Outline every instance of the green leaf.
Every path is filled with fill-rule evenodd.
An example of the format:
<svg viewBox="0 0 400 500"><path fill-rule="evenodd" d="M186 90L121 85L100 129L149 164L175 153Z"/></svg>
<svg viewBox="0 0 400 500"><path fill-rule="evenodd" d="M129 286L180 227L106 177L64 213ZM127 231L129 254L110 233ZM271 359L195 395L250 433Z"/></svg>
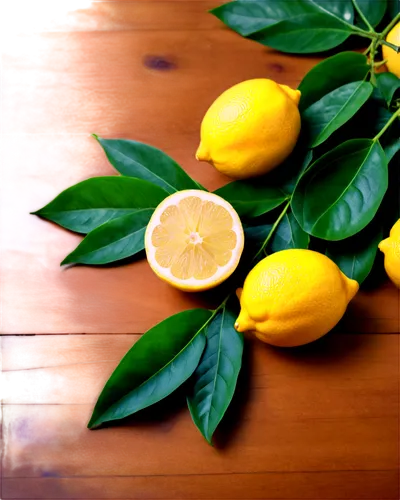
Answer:
<svg viewBox="0 0 400 500"><path fill-rule="evenodd" d="M135 212L139 209L150 208L155 208L169 193L157 186L142 180L114 176L112 177L95 177L79 183L65 190L46 206L34 213L34 214L56 223L75 232L86 234L107 221Z"/></svg>
<svg viewBox="0 0 400 500"><path fill-rule="evenodd" d="M287 249L295 249L293 248L305 249L309 247L310 237L299 225L292 212L286 213L273 235L269 248L271 253Z"/></svg>
<svg viewBox="0 0 400 500"><path fill-rule="evenodd" d="M232 205L241 217L256 217L266 213L277 207L283 203L287 196L281 189L273 186L269 186L260 178L256 180L244 181L234 181L216 190L214 193L222 197Z"/></svg>
<svg viewBox="0 0 400 500"><path fill-rule="evenodd" d="M380 139L380 142L382 146L386 156L388 163L392 160L398 151L400 151L400 120L396 120L391 126L383 135Z"/></svg>
<svg viewBox="0 0 400 500"><path fill-rule="evenodd" d="M379 133L389 120L393 113L387 109L384 101L375 94L373 99L368 102L365 109L366 115L359 118L365 120L367 126L370 130L370 136L373 137ZM400 149L400 120L397 118L379 140L387 158L389 163Z"/></svg>
<svg viewBox="0 0 400 500"><path fill-rule="evenodd" d="M320 11L330 13L348 23L352 24L354 19L354 11L353 7L352 0L307 0L311 3L316 5Z"/></svg>
<svg viewBox="0 0 400 500"><path fill-rule="evenodd" d="M318 153L321 157L323 153L333 149L336 145L346 141L348 137L357 138L374 138L381 130L392 116L392 112L388 110L385 102L380 91L375 87L373 94L367 102L353 118L331 136L323 145L318 148ZM395 154L400 148L400 120L396 120L382 136L379 141L389 161L393 158Z"/></svg>
<svg viewBox="0 0 400 500"><path fill-rule="evenodd" d="M199 362L206 343L204 329L207 322L212 317L212 312L204 309L194 309L179 313L166 319L149 330L137 341L120 362L103 389L96 404L88 428L98 427L106 422L122 419L161 400L170 394L191 376Z"/></svg>
<svg viewBox="0 0 400 500"><path fill-rule="evenodd" d="M368 139L357 139L347 141L326 154L313 163L300 180L294 193L291 204L293 212L302 229L311 235L327 240L337 241L347 238L357 233L367 225L374 217L380 205L388 186L388 175L387 160L383 150L379 143Z"/></svg>
<svg viewBox="0 0 400 500"><path fill-rule="evenodd" d="M179 190L190 189L205 189L195 181L170 157L160 150L152 146L137 141L118 139L104 139L94 135L102 147L111 164L123 175L131 177L143 179L159 186L164 189L169 193L173 193Z"/></svg>
<svg viewBox="0 0 400 500"><path fill-rule="evenodd" d="M390 106L392 100L395 93L400 87L400 79L392 73L388 72L387 73L383 73L376 75L378 88L380 91L388 106Z"/></svg>
<svg viewBox="0 0 400 500"><path fill-rule="evenodd" d="M370 69L365 55L353 52L342 52L326 59L315 66L306 74L298 88L301 92L301 97L299 107L301 111L307 108L312 104L320 99L325 95L339 87L351 82L363 80Z"/></svg>
<svg viewBox="0 0 400 500"><path fill-rule="evenodd" d="M350 1L318 1L304 0L293 2L278 0L238 0L227 3L209 11L232 29L236 31L243 36L247 36L270 26L289 19L306 14L316 14L314 13L332 14L346 21L352 21L354 12Z"/></svg>
<svg viewBox="0 0 400 500"><path fill-rule="evenodd" d="M242 362L243 346L243 337L234 328L234 323L237 317L227 305L220 310L207 327L206 334L206 346L199 364L193 375L193 388L187 400L189 409L194 422L207 441L211 444L212 436L225 413L233 397Z"/></svg>
<svg viewBox="0 0 400 500"><path fill-rule="evenodd" d="M244 230L246 245L258 246L263 243L266 238L271 230L274 224L262 224L264 225L250 226L244 226Z"/></svg>
<svg viewBox="0 0 400 500"><path fill-rule="evenodd" d="M339 128L357 113L357 112L369 98L373 91L373 86L368 82L358 81L346 84L338 88L327 94L304 111L302 115L302 119L309 131L311 147L316 147L326 140Z"/></svg>
<svg viewBox="0 0 400 500"><path fill-rule="evenodd" d="M387 6L387 0L356 0L359 7L369 22L373 27L377 26L382 20L385 14ZM366 29L367 27L362 19L358 19L356 24L363 29Z"/></svg>
<svg viewBox="0 0 400 500"><path fill-rule="evenodd" d="M295 17L271 26L248 36L253 40L283 52L300 54L315 53L329 50L343 43L352 33L352 28L335 17L321 13L315 13Z"/></svg>
<svg viewBox="0 0 400 500"><path fill-rule="evenodd" d="M282 188L287 194L292 194L299 180L302 175L312 162L313 156L313 150L309 149L305 153L301 151L304 148L299 148L299 150L294 149L295 155L292 155L282 164L279 167L278 173L285 173L284 167L285 167L287 163L293 163L292 167L296 168L286 168L286 177L285 181L282 186Z"/></svg>
<svg viewBox="0 0 400 500"><path fill-rule="evenodd" d="M356 235L352 237L339 242L329 242L327 248L326 255L332 259L340 268L347 277L354 279L360 284L366 279L372 269L376 255L379 243L382 239L382 228L377 224L372 223Z"/></svg>
<svg viewBox="0 0 400 500"><path fill-rule="evenodd" d="M75 250L66 257L61 264L79 263L93 265L102 265L121 260L134 255L144 249L144 236L147 225L153 212L153 209L143 209L130 214L114 219L103 224L92 231L85 237Z"/></svg>
<svg viewBox="0 0 400 500"><path fill-rule="evenodd" d="M390 19L394 19L395 17L399 12L399 1L397 0L388 0L388 11L390 18Z"/></svg>

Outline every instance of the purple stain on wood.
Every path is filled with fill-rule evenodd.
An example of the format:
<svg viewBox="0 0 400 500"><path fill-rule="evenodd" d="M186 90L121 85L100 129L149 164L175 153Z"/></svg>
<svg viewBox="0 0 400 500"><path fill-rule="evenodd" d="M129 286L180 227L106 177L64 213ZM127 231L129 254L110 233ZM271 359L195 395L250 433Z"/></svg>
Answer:
<svg viewBox="0 0 400 500"><path fill-rule="evenodd" d="M177 66L175 62L170 58L158 55L146 55L143 59L143 64L147 67L154 70L161 71L169 71L175 69Z"/></svg>
<svg viewBox="0 0 400 500"><path fill-rule="evenodd" d="M267 67L275 73L281 73L284 71L284 67L281 64L277 63L269 63Z"/></svg>
<svg viewBox="0 0 400 500"><path fill-rule="evenodd" d="M31 436L30 426L29 424L29 420L25 419L20 419L15 422L14 427L14 432L18 440L23 441L29 440Z"/></svg>
<svg viewBox="0 0 400 500"><path fill-rule="evenodd" d="M46 471L41 471L41 477L47 478L45 477L52 478L57 478L62 477L61 475L54 471L48 471L44 470Z"/></svg>

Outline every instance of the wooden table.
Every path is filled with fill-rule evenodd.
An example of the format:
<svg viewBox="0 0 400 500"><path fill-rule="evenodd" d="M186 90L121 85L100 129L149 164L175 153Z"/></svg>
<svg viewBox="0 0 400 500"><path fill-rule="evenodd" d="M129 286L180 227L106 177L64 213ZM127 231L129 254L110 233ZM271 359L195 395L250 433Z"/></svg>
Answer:
<svg viewBox="0 0 400 500"><path fill-rule="evenodd" d="M168 402L157 416L139 418L131 424L92 432L85 427L99 391L122 355L145 330L172 313L203 303L201 297L175 291L155 277L144 260L124 267L102 269L85 267L59 268L60 260L75 247L80 237L30 215L71 184L96 175L113 175L113 171L90 132L106 137L136 138L165 150L206 187L213 189L228 181L209 166L194 160L202 115L216 96L232 84L255 77L268 77L294 87L318 59L283 55L246 40L225 29L207 10L219 3L211 0L135 1L45 0L10 0L2 6L2 127L0 197L0 265L2 377L1 384L2 450L1 499L318 499L399 499L399 293L390 283L357 295L339 329L317 343L300 349L282 350L248 341L243 371L236 398L213 447L208 446L192 424L182 397Z"/></svg>

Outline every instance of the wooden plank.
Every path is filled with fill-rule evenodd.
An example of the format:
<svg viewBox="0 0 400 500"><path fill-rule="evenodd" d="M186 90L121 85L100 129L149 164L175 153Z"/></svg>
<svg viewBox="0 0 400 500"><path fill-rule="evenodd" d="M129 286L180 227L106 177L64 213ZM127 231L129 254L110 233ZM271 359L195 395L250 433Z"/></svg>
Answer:
<svg viewBox="0 0 400 500"><path fill-rule="evenodd" d="M398 337L389 335L336 335L327 336L319 342L297 349L278 349L267 346L256 340L248 339L241 390L247 394L248 415L259 420L265 418L280 421L311 419L334 419L396 417L398 413ZM94 404L100 390L120 359L140 336L134 335L70 335L62 336L3 337L3 404L69 404Z"/></svg>
<svg viewBox="0 0 400 500"><path fill-rule="evenodd" d="M105 2L92 3L89 9L80 9L68 15L68 19L63 20L63 22L52 27L51 29L72 31L79 30L117 31L122 30L177 30L182 29L199 30L224 29L224 24L208 12L212 8L218 5L214 0L204 0L184 2L168 1L139 2L135 1L127 2Z"/></svg>
<svg viewBox="0 0 400 500"><path fill-rule="evenodd" d="M278 473L206 475L151 477L108 477L59 478L49 477L34 479L5 479L3 487L4 499L32 499L31 493L35 492L35 498L48 499L114 499L201 500L229 500L238 499L249 500L251 494L251 499L285 499L289 500L304 499L326 500L387 499L395 500L399 499L398 474L394 471L359 471L353 472L344 471L329 473L302 473L296 474Z"/></svg>
<svg viewBox="0 0 400 500"><path fill-rule="evenodd" d="M304 75L318 60L314 58L300 59L268 50L229 31L195 32L191 31L159 32L125 32L61 33L19 36L18 43L5 46L3 60L3 113L8 133L50 133L54 132L89 133L96 131L99 135L126 136L140 139L151 132L153 137L166 136L186 142L188 136L198 138L201 119L208 107L221 92L232 85L246 79L261 77L273 78L281 83L296 86Z"/></svg>
<svg viewBox="0 0 400 500"><path fill-rule="evenodd" d="M60 270L59 264L66 255L75 248L81 237L28 214L46 204L64 189L81 180L98 175L111 175L115 172L109 164L97 142L85 135L9 135L3 145L2 164L9 166L1 171L1 182L9 188L3 189L0 199L0 212L8 215L2 218L2 237L0 241L0 273L2 280L0 296L3 305L1 333L141 333L162 319L183 309L204 305L211 306L213 302L198 294L186 294L173 289L161 281L153 274L144 260L120 267L98 268L78 267ZM352 332L399 332L399 292L393 285L388 283L375 290L360 292L350 306L349 312L338 330ZM153 135L149 133L148 141L164 149L181 163L191 175L210 189L214 189L226 181L212 167L195 161L192 152L178 140L171 140L168 148L168 134L151 142ZM154 297L160 298L156 304Z"/></svg>
<svg viewBox="0 0 400 500"><path fill-rule="evenodd" d="M155 412L147 411L120 426L94 431L85 428L96 396L119 359L138 337L129 335L61 336L3 337L3 378L6 389L3 408L5 433L3 469L3 498L27 498L32 490L37 498L159 498L206 499L293 498L293 491L300 498L318 499L397 498L399 465L398 444L399 398L398 385L399 337L390 335L330 335L309 346L298 349L277 349L249 340L236 398L218 434L214 448L208 446L193 425L185 405L183 392L159 405Z"/></svg>

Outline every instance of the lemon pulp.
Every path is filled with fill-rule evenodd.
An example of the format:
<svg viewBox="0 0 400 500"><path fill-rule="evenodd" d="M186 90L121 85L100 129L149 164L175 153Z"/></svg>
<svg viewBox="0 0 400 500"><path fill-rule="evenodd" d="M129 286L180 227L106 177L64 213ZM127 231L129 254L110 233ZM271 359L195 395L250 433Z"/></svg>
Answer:
<svg viewBox="0 0 400 500"><path fill-rule="evenodd" d="M146 232L146 250L149 264L159 276L174 285L184 289L205 289L220 283L230 275L236 267L243 247L243 232L240 221L235 211L225 200L214 194L193 190L175 193L162 202L153 215Z"/></svg>

